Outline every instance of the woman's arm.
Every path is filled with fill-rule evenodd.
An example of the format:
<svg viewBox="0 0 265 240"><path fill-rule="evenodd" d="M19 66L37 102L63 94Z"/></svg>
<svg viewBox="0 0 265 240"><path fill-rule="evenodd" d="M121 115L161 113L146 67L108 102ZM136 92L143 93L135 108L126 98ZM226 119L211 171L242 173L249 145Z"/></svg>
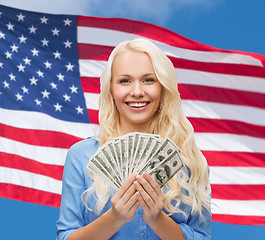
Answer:
<svg viewBox="0 0 265 240"><path fill-rule="evenodd" d="M158 236L160 239L164 239L168 240L172 239L185 240L185 239L180 226L171 218L162 211L164 199L164 195L159 186L149 174L145 173L141 176L137 175L135 183L136 190L138 191L137 196L138 200L144 211L143 215L143 219L149 226Z"/></svg>
<svg viewBox="0 0 265 240"><path fill-rule="evenodd" d="M106 212L98 218L89 224L76 230L69 235L68 240L88 240L93 239L91 240L98 239L96 240L104 239L108 239L112 236L127 222L131 221L134 217L136 211L139 206L136 195L136 190L134 184L136 174L134 174L126 181L124 183L117 192L111 199L112 207Z"/></svg>

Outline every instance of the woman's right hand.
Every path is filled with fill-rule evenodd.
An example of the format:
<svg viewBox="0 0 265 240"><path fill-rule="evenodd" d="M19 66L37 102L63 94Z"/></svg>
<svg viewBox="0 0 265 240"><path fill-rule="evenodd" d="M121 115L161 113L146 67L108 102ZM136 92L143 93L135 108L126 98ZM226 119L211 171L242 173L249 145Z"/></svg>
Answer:
<svg viewBox="0 0 265 240"><path fill-rule="evenodd" d="M138 174L132 174L122 185L118 190L111 200L112 206L111 210L116 217L118 221L119 221L124 224L127 222L129 222L134 218L135 214L136 211L139 206L139 203L136 196L136 190L134 184L135 179L136 181L136 175Z"/></svg>

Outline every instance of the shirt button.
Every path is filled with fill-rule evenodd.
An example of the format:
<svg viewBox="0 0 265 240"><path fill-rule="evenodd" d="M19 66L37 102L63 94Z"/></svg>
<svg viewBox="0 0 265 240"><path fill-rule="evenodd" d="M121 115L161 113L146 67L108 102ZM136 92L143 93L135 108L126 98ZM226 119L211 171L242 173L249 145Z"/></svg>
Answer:
<svg viewBox="0 0 265 240"><path fill-rule="evenodd" d="M144 235L146 233L143 232L140 234Z"/></svg>

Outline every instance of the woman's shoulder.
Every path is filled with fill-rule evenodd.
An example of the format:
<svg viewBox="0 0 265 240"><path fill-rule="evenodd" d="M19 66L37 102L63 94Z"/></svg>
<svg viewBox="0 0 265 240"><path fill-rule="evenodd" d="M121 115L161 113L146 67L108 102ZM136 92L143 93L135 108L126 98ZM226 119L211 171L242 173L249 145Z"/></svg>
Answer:
<svg viewBox="0 0 265 240"><path fill-rule="evenodd" d="M94 137L89 137L87 138L82 140L74 144L70 147L69 151L91 150L96 149L98 148L99 144L98 140Z"/></svg>
<svg viewBox="0 0 265 240"><path fill-rule="evenodd" d="M69 148L67 155L67 159L71 159L71 162L76 162L76 161L84 163L88 161L94 154L97 150L99 146L99 143L97 139L93 137L89 137L74 144Z"/></svg>

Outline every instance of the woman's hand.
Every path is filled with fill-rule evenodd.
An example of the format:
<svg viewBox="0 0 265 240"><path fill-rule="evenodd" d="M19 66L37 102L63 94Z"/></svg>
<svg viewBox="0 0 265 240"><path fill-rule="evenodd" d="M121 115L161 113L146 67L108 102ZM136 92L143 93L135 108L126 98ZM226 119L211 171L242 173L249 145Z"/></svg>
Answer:
<svg viewBox="0 0 265 240"><path fill-rule="evenodd" d="M137 181L134 182L135 187L137 191L136 195L139 203L142 206L143 210L143 219L147 224L151 224L155 222L157 220L161 213L163 208L164 200L165 199L164 195L156 181L149 175L149 174L145 173L142 176L138 175L136 177Z"/></svg>
<svg viewBox="0 0 265 240"><path fill-rule="evenodd" d="M134 183L136 179L136 174L132 174L122 185L118 190L111 200L112 206L111 210L118 220L123 224L130 221L134 218L135 214L136 211L139 206L139 203L137 199L136 193L136 189Z"/></svg>

